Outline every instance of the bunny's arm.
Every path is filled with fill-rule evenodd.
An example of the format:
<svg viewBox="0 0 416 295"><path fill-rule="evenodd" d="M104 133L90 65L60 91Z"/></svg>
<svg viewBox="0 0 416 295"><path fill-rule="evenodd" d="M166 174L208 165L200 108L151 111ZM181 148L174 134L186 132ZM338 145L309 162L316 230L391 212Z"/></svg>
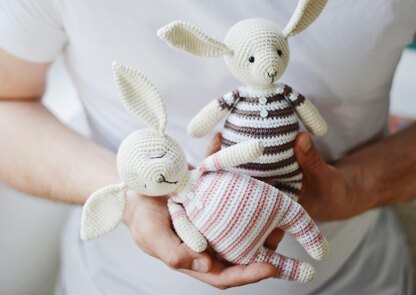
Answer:
<svg viewBox="0 0 416 295"><path fill-rule="evenodd" d="M196 252L200 252L204 251L207 247L207 241L194 225L190 221L187 216L184 208L180 204L176 203L170 198L168 201L168 207L172 220L173 226L177 234L182 241L192 250Z"/></svg>
<svg viewBox="0 0 416 295"><path fill-rule="evenodd" d="M202 173L210 171L217 171L224 170L254 161L262 155L264 150L264 146L260 140L249 140L244 142L243 142L221 150L205 159L198 167L199 171Z"/></svg>
<svg viewBox="0 0 416 295"><path fill-rule="evenodd" d="M222 120L226 115L238 102L240 97L239 93L236 89L236 91L230 92L219 98L213 101L207 105L192 119L187 128L187 132L191 137L198 138L202 137L209 133L215 126L218 122Z"/></svg>
<svg viewBox="0 0 416 295"><path fill-rule="evenodd" d="M309 132L313 134L313 135L322 136L327 132L327 125L325 121L319 112L313 104L301 94L293 91L291 87L285 84L284 91L284 95L287 100L291 103L300 119Z"/></svg>

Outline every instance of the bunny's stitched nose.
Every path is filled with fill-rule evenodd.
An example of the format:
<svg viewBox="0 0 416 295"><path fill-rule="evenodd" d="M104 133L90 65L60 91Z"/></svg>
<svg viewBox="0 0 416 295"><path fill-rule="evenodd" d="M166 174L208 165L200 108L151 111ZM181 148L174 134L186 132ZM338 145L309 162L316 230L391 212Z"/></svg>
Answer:
<svg viewBox="0 0 416 295"><path fill-rule="evenodd" d="M270 77L272 79L271 84L273 84L276 76L277 76L277 71L273 71L273 72L270 73L270 72L267 73L268 77Z"/></svg>
<svg viewBox="0 0 416 295"><path fill-rule="evenodd" d="M161 183L164 182L165 178L161 173L158 177L157 175L156 181L157 183Z"/></svg>
<svg viewBox="0 0 416 295"><path fill-rule="evenodd" d="M270 78L272 78L276 77L277 73L277 71L273 71L272 73L269 72L267 73Z"/></svg>
<svg viewBox="0 0 416 295"><path fill-rule="evenodd" d="M176 184L179 182L177 181L167 181L164 175L160 174L161 175L157 176L156 181L158 183L162 183L162 182L170 184Z"/></svg>

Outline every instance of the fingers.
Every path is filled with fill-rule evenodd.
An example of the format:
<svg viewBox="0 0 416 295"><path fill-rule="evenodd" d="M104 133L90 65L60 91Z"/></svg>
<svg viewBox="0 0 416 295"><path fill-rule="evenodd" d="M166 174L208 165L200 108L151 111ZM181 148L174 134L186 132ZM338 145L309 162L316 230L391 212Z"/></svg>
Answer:
<svg viewBox="0 0 416 295"><path fill-rule="evenodd" d="M215 153L221 149L221 132L220 134L219 132L215 134L211 142L206 151L205 156L207 157Z"/></svg>
<svg viewBox="0 0 416 295"><path fill-rule="evenodd" d="M137 202L137 204L131 204L130 207L133 212L128 225L135 241L141 249L150 255L161 260L170 267L176 269L190 269L199 272L206 272L210 270L212 262L210 256L205 253L197 253L188 248L178 237L171 226L169 214L165 198L153 198L136 196L131 202Z"/></svg>
<svg viewBox="0 0 416 295"><path fill-rule="evenodd" d="M153 246L154 255L161 260L168 266L173 269L187 269L192 270L198 272L207 272L211 267L211 260L207 253L197 253L191 250L183 243L176 237L174 232L166 233L161 234L159 239L157 241Z"/></svg>
<svg viewBox="0 0 416 295"><path fill-rule="evenodd" d="M276 268L270 264L266 263L254 263L246 266L242 265L229 266L229 265L219 260L215 260L213 263L212 268L208 273L199 273L185 270L183 272L195 278L220 289L225 289L250 284L255 283L262 280L276 276Z"/></svg>
<svg viewBox="0 0 416 295"><path fill-rule="evenodd" d="M326 162L323 160L319 152L314 145L310 136L308 133L302 132L297 136L295 144L295 154L298 162L302 170L306 177L310 177L311 179L318 178L322 178L323 173L326 172L327 168Z"/></svg>
<svg viewBox="0 0 416 295"><path fill-rule="evenodd" d="M272 232L267 238L264 244L265 247L272 250L276 250L278 245L283 238L284 236L284 231L278 228L277 228L272 231Z"/></svg>
<svg viewBox="0 0 416 295"><path fill-rule="evenodd" d="M211 267L211 260L208 254L204 253L197 253L188 248L185 244L181 242L174 231L169 228L163 228L158 231L156 236L148 237L148 239L152 239L154 242L151 246L153 249L155 255L167 265L171 268L176 269L187 269L199 272L207 272Z"/></svg>

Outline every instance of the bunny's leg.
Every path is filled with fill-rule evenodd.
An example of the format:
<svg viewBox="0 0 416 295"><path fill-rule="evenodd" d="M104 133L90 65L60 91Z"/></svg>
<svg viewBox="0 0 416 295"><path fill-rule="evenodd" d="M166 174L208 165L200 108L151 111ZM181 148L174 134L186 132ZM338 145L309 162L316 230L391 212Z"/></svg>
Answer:
<svg viewBox="0 0 416 295"><path fill-rule="evenodd" d="M184 208L170 199L168 201L168 207L172 220L173 226L177 234L182 241L192 250L196 252L200 252L204 251L207 247L207 241L194 225L190 221L187 216Z"/></svg>
<svg viewBox="0 0 416 295"><path fill-rule="evenodd" d="M294 259L279 254L271 250L264 247L261 247L253 256L249 263L262 262L270 263L277 268L277 273L275 277L276 278L299 282L307 282L313 279L315 274L315 270L310 264Z"/></svg>
<svg viewBox="0 0 416 295"><path fill-rule="evenodd" d="M276 227L288 232L292 234L304 248L313 259L322 260L329 252L328 242L324 237L317 226L301 205L295 202L281 192L279 192L278 197L279 207L282 213L278 218Z"/></svg>

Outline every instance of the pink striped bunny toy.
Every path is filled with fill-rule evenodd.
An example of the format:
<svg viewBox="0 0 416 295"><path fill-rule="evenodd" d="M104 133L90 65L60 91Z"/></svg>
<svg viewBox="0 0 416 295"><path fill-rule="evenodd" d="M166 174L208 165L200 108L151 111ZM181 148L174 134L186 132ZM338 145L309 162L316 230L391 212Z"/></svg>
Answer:
<svg viewBox="0 0 416 295"><path fill-rule="evenodd" d="M117 156L117 168L122 183L108 186L97 191L88 198L83 208L81 224L81 239L86 240L98 237L112 230L121 222L126 202L126 190L132 190L147 196L169 196L168 207L175 230L183 242L192 250L198 252L206 250L208 244L225 259L235 264L248 264L256 262L268 262L278 268L278 278L305 283L313 278L315 271L310 264L280 255L262 246L267 237L274 229L279 228L295 236L298 241L313 258L320 260L328 254L328 243L316 225L301 206L275 187L247 175L224 170L257 159L264 151L262 142L258 140L249 140L221 150L204 160L196 169L189 171L183 150L174 139L165 134L167 116L163 102L157 89L140 73L134 69L120 64L113 64L113 70L123 104L132 115L147 124L150 128L136 131L127 137L120 146Z"/></svg>
<svg viewBox="0 0 416 295"><path fill-rule="evenodd" d="M222 149L250 139L261 139L265 147L264 154L254 161L239 166L232 171L244 173L262 180L270 180L277 187L297 201L301 190L303 176L294 155L294 142L299 130L298 117L307 129L314 135L323 136L327 130L326 123L312 103L302 95L278 80L283 75L289 60L288 39L306 29L319 15L326 4L327 0L300 0L295 12L286 27L282 31L273 23L263 19L249 19L238 22L227 32L224 43L213 39L194 26L183 21L175 21L158 30L158 35L171 46L201 57L213 57L224 56L226 64L234 77L247 85L230 92L208 104L192 119L188 126L188 132L190 136L198 138L207 135L225 116L226 119L222 134Z"/></svg>

